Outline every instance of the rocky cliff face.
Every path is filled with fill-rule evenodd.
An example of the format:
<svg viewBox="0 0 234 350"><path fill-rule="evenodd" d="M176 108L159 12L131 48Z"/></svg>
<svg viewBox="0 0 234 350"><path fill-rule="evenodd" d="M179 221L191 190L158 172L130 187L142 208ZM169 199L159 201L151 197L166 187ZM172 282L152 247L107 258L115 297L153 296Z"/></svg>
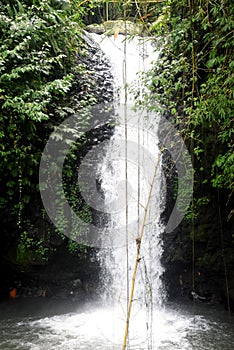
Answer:
<svg viewBox="0 0 234 350"><path fill-rule="evenodd" d="M86 68L87 72L84 76L84 80L80 80L75 82L74 88L74 92L78 100L83 98L82 94L88 93L94 95L97 100L97 104L109 103L113 102L113 80L112 67L110 62L98 45L91 37L88 32L84 32L82 36L85 43L85 53L83 57L79 56L77 59L78 64L82 63ZM85 91L84 87L88 87Z"/></svg>
<svg viewBox="0 0 234 350"><path fill-rule="evenodd" d="M29 223L24 226L28 246L23 251L23 255L19 256L17 249L19 242L16 232L16 222L7 223L3 228L5 233L1 239L2 257L0 267L1 279L0 300L10 296L10 291L17 288L17 295L30 297L39 296L77 297L98 294L99 262L94 249L82 246L72 253L69 249L69 239L58 234L43 210L42 204L39 193L33 193L31 202L23 213L28 218L23 221ZM99 117L105 113L105 120L107 120L107 114L111 115L113 108L113 77L111 64L100 48L92 39L88 33L84 31L83 36L84 55L77 57L77 64L84 66L84 75L75 80L72 89L69 94L68 103L79 113L80 101L89 101L91 96L96 104ZM99 126L98 123L95 128L88 133L79 157L83 157L90 148L110 137L113 128L106 125ZM94 221L97 213L93 212L92 216Z"/></svg>
<svg viewBox="0 0 234 350"><path fill-rule="evenodd" d="M173 232L164 234L163 238L164 248L162 259L165 268L165 272L163 277L166 285L169 298L172 299L178 298L183 299L193 298L191 292L193 291L199 296L198 301L207 302L221 303L228 307L227 288L228 288L230 309L234 311L234 281L232 272L234 267L234 264L232 252L233 240L232 234L233 230L233 226L232 222L227 220L228 214L228 209L225 203L225 192L220 203L217 196L217 190L208 186L201 186L202 181L198 172L195 177L194 194L196 204L198 198L207 197L207 203L202 205L195 205L194 212L194 221L185 218L182 222ZM170 154L164 153L163 166L167 184L166 206L161 218L167 222L171 212L175 203L175 196L176 170L170 158ZM194 232L194 248L193 245L193 230Z"/></svg>

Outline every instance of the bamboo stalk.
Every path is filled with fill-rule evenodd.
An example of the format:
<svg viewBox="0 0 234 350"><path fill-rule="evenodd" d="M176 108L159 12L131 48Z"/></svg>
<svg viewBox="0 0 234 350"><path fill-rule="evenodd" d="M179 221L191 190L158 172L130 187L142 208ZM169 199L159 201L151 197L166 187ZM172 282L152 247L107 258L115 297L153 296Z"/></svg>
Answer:
<svg viewBox="0 0 234 350"><path fill-rule="evenodd" d="M136 256L134 269L132 279L131 289L127 314L123 343L122 348L122 350L125 350L126 348L129 331L129 325L131 313L134 294L135 287L135 283L138 265L139 265L140 257L140 252L141 244L144 232L147 216L151 197L155 178L157 173L158 166L160 157L160 152L156 163L152 180L150 187L149 195L148 196L146 205L142 224L139 237L136 240L137 248L137 252Z"/></svg>
<svg viewBox="0 0 234 350"><path fill-rule="evenodd" d="M129 248L128 225L129 216L128 205L128 134L127 111L127 102L128 98L127 85L127 40L125 40L124 43L124 58L123 67L124 89L124 116L125 138L125 199L126 203L125 214L125 227L126 231L125 232L126 254L126 287L127 291L126 306L126 313L127 313L129 306ZM127 6L125 2L124 4L124 17L125 35L126 37L127 31L127 26L126 22L127 16Z"/></svg>
<svg viewBox="0 0 234 350"><path fill-rule="evenodd" d="M106 21L110 20L109 19L109 15L108 2L106 2Z"/></svg>

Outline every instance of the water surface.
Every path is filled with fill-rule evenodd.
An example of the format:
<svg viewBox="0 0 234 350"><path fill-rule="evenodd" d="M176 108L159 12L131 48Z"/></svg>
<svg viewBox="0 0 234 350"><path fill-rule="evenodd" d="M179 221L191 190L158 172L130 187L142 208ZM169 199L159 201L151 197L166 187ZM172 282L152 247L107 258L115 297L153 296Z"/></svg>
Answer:
<svg viewBox="0 0 234 350"><path fill-rule="evenodd" d="M102 350L121 349L125 322L124 314L119 305L104 307L98 303L90 302L84 303L81 308L75 301L69 300L64 301L52 300L24 299L26 300L14 300L1 304L0 327L0 350L34 350L67 349L76 350L81 349L86 350L95 349ZM211 305L195 305L191 303L183 304L173 303L155 310L152 318L153 324L147 323L149 319L145 310L138 311L137 314L133 314L130 324L130 349L145 350L151 349L156 350L190 350L195 349L230 350L234 349L234 325L233 318L229 319L226 311Z"/></svg>

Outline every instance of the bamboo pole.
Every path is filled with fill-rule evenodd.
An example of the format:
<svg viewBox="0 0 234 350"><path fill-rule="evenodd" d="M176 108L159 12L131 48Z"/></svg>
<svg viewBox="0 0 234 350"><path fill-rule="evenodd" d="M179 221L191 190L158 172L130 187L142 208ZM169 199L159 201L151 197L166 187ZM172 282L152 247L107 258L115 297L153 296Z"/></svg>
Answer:
<svg viewBox="0 0 234 350"><path fill-rule="evenodd" d="M150 185L149 195L148 196L144 214L143 220L139 237L136 239L137 251L132 279L131 289L127 314L123 343L122 348L122 350L125 350L126 348L129 331L129 324L130 320L133 301L135 286L136 276L139 263L140 259L140 252L141 244L144 232L147 216L151 197L155 178L157 173L158 166L160 157L160 153L159 153L157 161L155 167L153 176L152 181Z"/></svg>
<svg viewBox="0 0 234 350"><path fill-rule="evenodd" d="M128 98L127 85L127 40L125 40L124 43L124 57L123 68L124 90L124 115L125 137L125 199L126 203L125 214L125 232L126 254L126 288L127 292L126 305L126 313L127 313L129 306L129 248L128 225L129 218L128 205L128 131L127 108L127 102ZM127 26L126 22L127 12L127 5L128 4L124 3L124 17L125 33L125 37L127 33ZM126 338L126 342L127 344L127 340Z"/></svg>
<svg viewBox="0 0 234 350"><path fill-rule="evenodd" d="M110 20L109 19L109 13L108 2L106 2L106 21Z"/></svg>

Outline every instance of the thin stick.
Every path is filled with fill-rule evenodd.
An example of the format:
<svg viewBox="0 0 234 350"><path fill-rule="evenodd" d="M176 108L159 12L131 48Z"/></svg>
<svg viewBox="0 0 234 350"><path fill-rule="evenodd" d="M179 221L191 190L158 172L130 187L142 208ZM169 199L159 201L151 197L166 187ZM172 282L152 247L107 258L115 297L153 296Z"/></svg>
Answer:
<svg viewBox="0 0 234 350"><path fill-rule="evenodd" d="M126 15L126 4L124 4L124 18L125 30L124 53L123 71L124 85L124 113L125 135L125 199L126 203L125 216L125 228L126 256L126 282L127 286L126 287L127 291L126 306L126 311L128 310L129 306L129 252L128 248L129 244L129 239L128 234L129 236L128 227L128 214L129 216L128 207L128 139L127 116L127 97L128 99L127 90L127 43L126 36L127 32Z"/></svg>
<svg viewBox="0 0 234 350"><path fill-rule="evenodd" d="M129 331L129 325L131 313L134 294L135 287L135 283L138 265L140 260L140 252L141 244L144 232L147 216L151 197L155 178L157 173L158 166L160 157L160 152L156 163L152 180L149 193L147 200L144 216L140 232L140 236L136 239L137 248L137 252L136 256L134 269L132 279L131 290L130 294L129 301L127 316L125 330L123 343L122 348L122 350L125 350L126 348Z"/></svg>

